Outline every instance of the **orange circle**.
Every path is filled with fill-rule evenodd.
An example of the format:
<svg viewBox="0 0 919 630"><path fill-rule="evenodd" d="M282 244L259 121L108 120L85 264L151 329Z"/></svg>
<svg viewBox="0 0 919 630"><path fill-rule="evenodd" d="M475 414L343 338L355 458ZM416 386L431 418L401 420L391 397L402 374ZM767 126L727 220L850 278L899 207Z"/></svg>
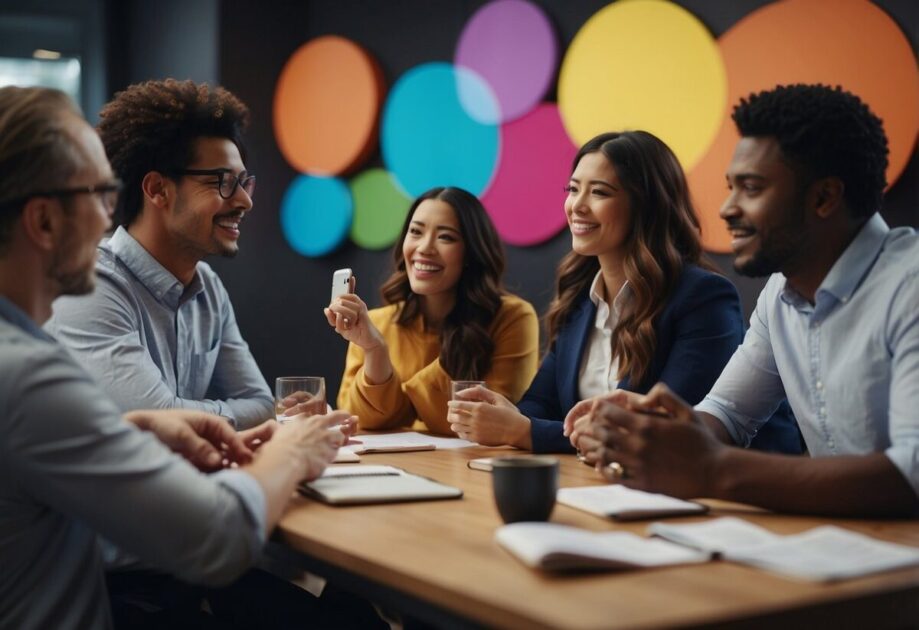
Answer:
<svg viewBox="0 0 919 630"><path fill-rule="evenodd" d="M368 52L350 40L336 36L324 36L306 43L293 53L283 68L276 86L274 101L274 130L278 145L287 162L300 172L322 176L339 175L356 167L371 154L375 147L378 116L384 91L382 74L378 65Z"/></svg>
<svg viewBox="0 0 919 630"><path fill-rule="evenodd" d="M910 43L896 24L883 10L864 0L837 0L833 2L819 2L811 0L788 0L768 5L746 16L719 38L728 78L729 109L711 147L689 174L689 183L702 224L704 245L708 251L730 252L730 237L717 213L726 195L724 175L738 138L730 113L742 97L783 84L816 83L839 85L858 96L883 120L890 151L887 178L890 186L899 177L909 160L919 131L919 74Z"/></svg>

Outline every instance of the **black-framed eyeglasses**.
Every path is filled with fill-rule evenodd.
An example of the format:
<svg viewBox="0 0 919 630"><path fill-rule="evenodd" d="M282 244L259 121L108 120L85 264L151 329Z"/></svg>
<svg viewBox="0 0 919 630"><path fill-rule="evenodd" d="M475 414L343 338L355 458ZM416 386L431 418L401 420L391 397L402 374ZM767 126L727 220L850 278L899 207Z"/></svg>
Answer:
<svg viewBox="0 0 919 630"><path fill-rule="evenodd" d="M218 191L221 197L225 199L230 199L235 193L237 186L241 186L250 198L253 198L256 179L254 175L244 171L237 175L226 169L187 169L175 173L179 175L213 176L218 178Z"/></svg>
<svg viewBox="0 0 919 630"><path fill-rule="evenodd" d="M110 211L114 210L117 203L118 196L123 188L122 180L116 179L109 182L99 184L83 186L71 187L34 192L27 195L23 200L34 197L56 197L61 198L81 194L98 194L105 208Z"/></svg>

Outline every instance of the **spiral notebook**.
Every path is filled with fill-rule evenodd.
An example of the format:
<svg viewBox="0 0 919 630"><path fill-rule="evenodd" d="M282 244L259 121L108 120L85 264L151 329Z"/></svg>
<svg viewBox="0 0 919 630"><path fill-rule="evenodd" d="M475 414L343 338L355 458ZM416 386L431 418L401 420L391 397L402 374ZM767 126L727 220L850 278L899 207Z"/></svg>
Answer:
<svg viewBox="0 0 919 630"><path fill-rule="evenodd" d="M381 465L347 465L329 467L323 475L313 481L300 484L299 489L301 493L307 496L332 505L351 505L448 499L462 498L462 490L427 478L409 473L397 467Z"/></svg>

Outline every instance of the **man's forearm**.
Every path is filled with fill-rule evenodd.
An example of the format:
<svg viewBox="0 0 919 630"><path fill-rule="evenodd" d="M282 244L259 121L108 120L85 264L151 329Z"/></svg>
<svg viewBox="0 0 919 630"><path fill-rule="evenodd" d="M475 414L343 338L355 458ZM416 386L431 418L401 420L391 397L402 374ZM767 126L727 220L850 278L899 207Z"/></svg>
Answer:
<svg viewBox="0 0 919 630"><path fill-rule="evenodd" d="M257 480L264 493L266 505L266 536L269 535L280 518L291 496L303 476L302 465L298 463L294 457L287 457L260 458L242 469Z"/></svg>
<svg viewBox="0 0 919 630"><path fill-rule="evenodd" d="M736 444L730 435L723 423L715 416L711 414L703 412L696 412L703 422L715 436L719 441L730 446L736 446Z"/></svg>
<svg viewBox="0 0 919 630"><path fill-rule="evenodd" d="M752 504L780 512L817 514L832 516L915 516L919 513L919 498L898 468L882 453L859 456L844 456L813 458L770 454L736 448L724 448L719 455L711 482L710 497Z"/></svg>

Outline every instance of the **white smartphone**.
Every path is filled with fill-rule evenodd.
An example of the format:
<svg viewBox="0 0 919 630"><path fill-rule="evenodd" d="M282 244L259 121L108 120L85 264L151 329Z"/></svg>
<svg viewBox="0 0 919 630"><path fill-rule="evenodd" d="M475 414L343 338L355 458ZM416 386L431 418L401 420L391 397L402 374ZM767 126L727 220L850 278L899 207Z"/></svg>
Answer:
<svg viewBox="0 0 919 630"><path fill-rule="evenodd" d="M494 458L488 457L480 458L469 460L467 463L468 468L488 472L492 472L493 468L493 462Z"/></svg>
<svg viewBox="0 0 919 630"><path fill-rule="evenodd" d="M352 269L347 268L337 270L333 272L331 295L330 303L340 296L351 292L351 285Z"/></svg>

